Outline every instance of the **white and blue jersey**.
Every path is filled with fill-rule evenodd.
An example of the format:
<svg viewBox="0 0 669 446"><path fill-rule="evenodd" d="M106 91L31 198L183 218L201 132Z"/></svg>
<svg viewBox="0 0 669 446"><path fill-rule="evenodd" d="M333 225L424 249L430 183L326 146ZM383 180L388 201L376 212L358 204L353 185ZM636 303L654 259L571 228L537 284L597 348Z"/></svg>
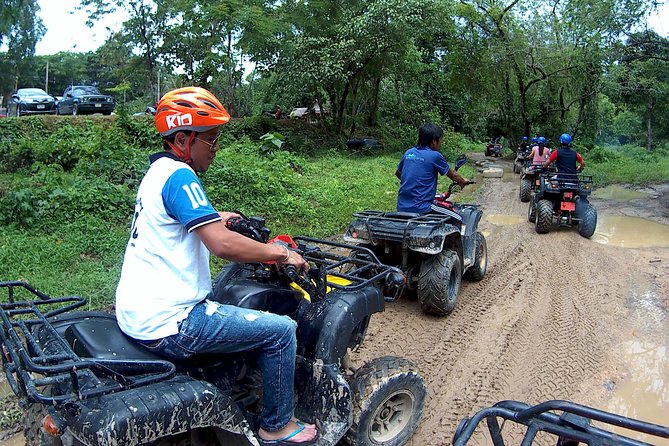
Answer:
<svg viewBox="0 0 669 446"><path fill-rule="evenodd" d="M205 298L211 290L211 279L209 265L209 251L193 230L201 226L221 219L208 200L196 175L192 168L172 154L162 152L151 156L151 165L138 189L130 237L125 253L121 276L116 292L116 315L120 328L131 337L142 340L154 340L178 333L178 322L186 318L193 306Z"/></svg>

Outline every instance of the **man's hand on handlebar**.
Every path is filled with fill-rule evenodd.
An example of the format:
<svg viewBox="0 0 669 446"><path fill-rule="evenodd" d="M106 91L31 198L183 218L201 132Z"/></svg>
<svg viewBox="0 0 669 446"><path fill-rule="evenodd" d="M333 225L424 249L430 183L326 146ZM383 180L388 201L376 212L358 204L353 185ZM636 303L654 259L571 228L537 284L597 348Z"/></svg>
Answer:
<svg viewBox="0 0 669 446"><path fill-rule="evenodd" d="M282 269L289 265L294 266L298 272L308 272L310 267L307 261L298 253L288 248L285 244L281 243L277 243L285 249L287 256L283 258L276 261L276 264L278 268Z"/></svg>

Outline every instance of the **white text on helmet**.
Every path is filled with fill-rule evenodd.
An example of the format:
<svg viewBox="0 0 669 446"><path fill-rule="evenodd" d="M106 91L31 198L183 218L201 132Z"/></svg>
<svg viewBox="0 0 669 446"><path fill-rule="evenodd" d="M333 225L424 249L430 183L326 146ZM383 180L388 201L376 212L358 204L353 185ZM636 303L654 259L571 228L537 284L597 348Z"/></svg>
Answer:
<svg viewBox="0 0 669 446"><path fill-rule="evenodd" d="M180 115L170 115L166 116L166 121L168 129L171 129L176 127L187 126L192 125L192 118L191 114L182 114Z"/></svg>

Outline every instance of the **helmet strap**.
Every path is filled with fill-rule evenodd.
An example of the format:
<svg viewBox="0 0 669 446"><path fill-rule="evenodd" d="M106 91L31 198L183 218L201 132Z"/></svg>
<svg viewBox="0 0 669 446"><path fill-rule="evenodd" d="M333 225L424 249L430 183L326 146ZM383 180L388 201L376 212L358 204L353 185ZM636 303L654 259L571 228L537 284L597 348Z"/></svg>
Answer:
<svg viewBox="0 0 669 446"><path fill-rule="evenodd" d="M179 148L175 143L166 140L165 141L172 150L178 157L189 165L193 164L192 163L191 152L191 146L195 138L195 132L191 132L188 141L187 141L184 149Z"/></svg>

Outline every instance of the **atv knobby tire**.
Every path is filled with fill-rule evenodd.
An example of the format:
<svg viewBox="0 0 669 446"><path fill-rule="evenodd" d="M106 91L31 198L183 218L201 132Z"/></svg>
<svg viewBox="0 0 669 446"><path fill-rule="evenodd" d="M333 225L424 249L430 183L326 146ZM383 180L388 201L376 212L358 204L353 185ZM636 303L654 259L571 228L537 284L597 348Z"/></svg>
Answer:
<svg viewBox="0 0 669 446"><path fill-rule="evenodd" d="M543 200L539 200L536 206L536 214L535 229L537 233L542 234L548 233L550 231L553 221L553 204L551 201L542 199Z"/></svg>
<svg viewBox="0 0 669 446"><path fill-rule="evenodd" d="M595 208L588 204L582 215L582 220L578 224L578 231L580 235L586 238L590 238L594 233L596 228L597 222L597 213Z"/></svg>
<svg viewBox="0 0 669 446"><path fill-rule="evenodd" d="M530 201L531 197L532 182L528 179L527 179L522 178L520 183L520 187L519 196L521 202L526 202Z"/></svg>
<svg viewBox="0 0 669 446"><path fill-rule="evenodd" d="M36 403L31 403L26 409L24 413L24 428L25 446L40 446L44 444L41 440L41 436L45 434L42 431L43 422L44 418L48 415L48 411L44 405Z"/></svg>
<svg viewBox="0 0 669 446"><path fill-rule="evenodd" d="M423 412L427 390L424 382L413 364L408 360L391 356L385 356L370 361L356 371L349 382L353 397L353 423L343 439L345 444L363 446L400 446L406 443L414 433Z"/></svg>
<svg viewBox="0 0 669 446"><path fill-rule="evenodd" d="M535 223L536 219L536 206L534 202L535 201L533 201L529 203L528 210L528 221L531 223Z"/></svg>
<svg viewBox="0 0 669 446"><path fill-rule="evenodd" d="M445 248L440 254L428 257L421 263L418 282L418 299L422 309L425 313L443 316L450 314L454 309L459 291L462 274L462 268L460 259L456 252Z"/></svg>
<svg viewBox="0 0 669 446"><path fill-rule="evenodd" d="M466 279L474 281L479 281L483 279L487 270L487 244L484 236L481 232L477 232L474 241L476 248L475 257L472 266L468 269L464 275Z"/></svg>

